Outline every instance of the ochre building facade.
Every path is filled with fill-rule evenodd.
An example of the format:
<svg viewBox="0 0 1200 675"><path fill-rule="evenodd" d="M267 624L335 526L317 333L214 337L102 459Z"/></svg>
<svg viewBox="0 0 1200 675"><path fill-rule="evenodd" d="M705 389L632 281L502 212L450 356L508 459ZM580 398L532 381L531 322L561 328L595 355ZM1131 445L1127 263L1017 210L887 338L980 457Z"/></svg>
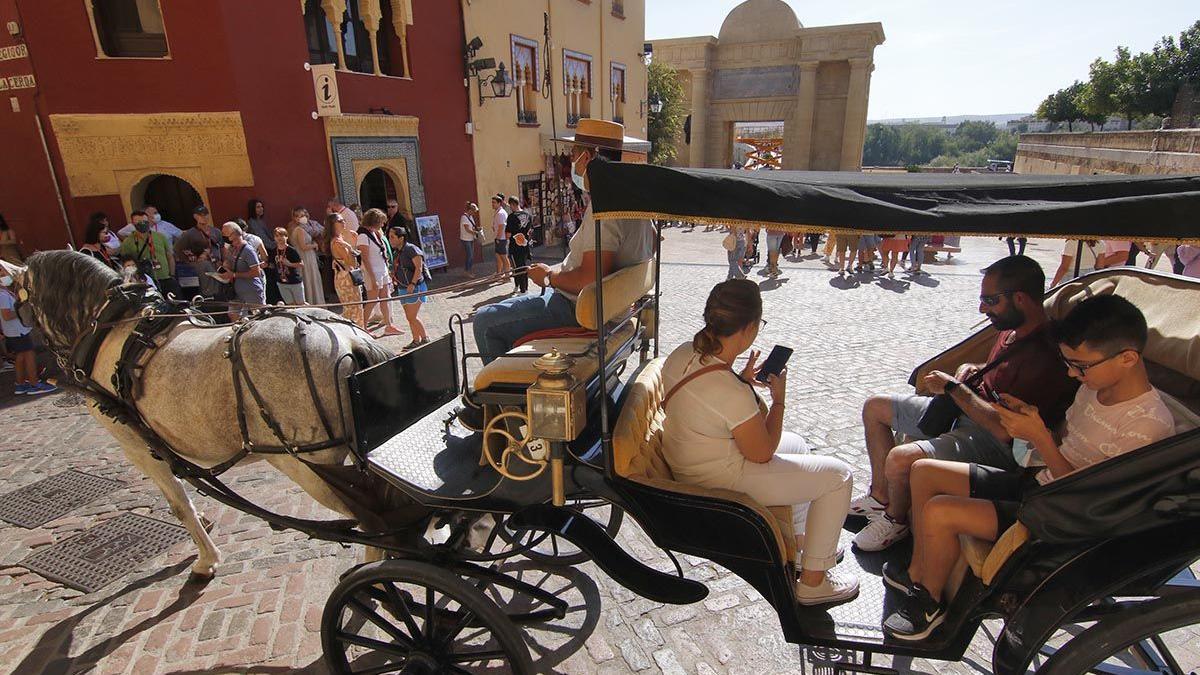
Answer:
<svg viewBox="0 0 1200 675"><path fill-rule="evenodd" d="M104 211L115 228L125 224L130 210L152 202L177 226L189 225L192 206L207 204L217 222L245 216L250 197L265 201L269 225L284 225L293 206L304 206L319 218L332 194L368 209L395 197L409 216L439 215L445 240L456 239L462 202L476 193L462 64L463 27L460 3L441 0L314 0L178 2L163 0L0 0L0 134L6 150L0 157L0 210L27 252L81 243L90 213ZM460 246L448 245L451 265L461 256ZM314 76L325 71L326 83Z"/></svg>
<svg viewBox="0 0 1200 675"><path fill-rule="evenodd" d="M860 170L875 49L886 39L880 22L804 28L789 5L781 0L747 0L733 9L726 18L717 37L705 36L652 41L655 57L678 70L690 116L684 136L677 141L676 165L693 167L730 168L737 122L784 122L783 168L801 170Z"/></svg>

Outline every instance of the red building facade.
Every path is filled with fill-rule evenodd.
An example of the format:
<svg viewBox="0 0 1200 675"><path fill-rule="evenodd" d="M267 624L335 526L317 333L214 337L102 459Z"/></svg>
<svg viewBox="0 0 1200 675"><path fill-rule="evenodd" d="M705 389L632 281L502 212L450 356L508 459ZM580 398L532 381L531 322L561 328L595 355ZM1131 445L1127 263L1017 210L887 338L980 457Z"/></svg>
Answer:
<svg viewBox="0 0 1200 675"><path fill-rule="evenodd" d="M217 222L244 216L250 198L264 200L270 225L284 225L293 206L304 206L320 218L330 195L369 209L394 196L411 216L439 215L446 242L455 241L462 204L474 194L475 181L462 62L463 24L459 2L433 0L0 0L0 210L27 252L81 242L90 213L103 210L118 228L131 210L152 202L176 225L190 224L190 210L197 202L207 204ZM331 64L337 97L319 118L313 64ZM461 254L457 245L445 247L454 265Z"/></svg>

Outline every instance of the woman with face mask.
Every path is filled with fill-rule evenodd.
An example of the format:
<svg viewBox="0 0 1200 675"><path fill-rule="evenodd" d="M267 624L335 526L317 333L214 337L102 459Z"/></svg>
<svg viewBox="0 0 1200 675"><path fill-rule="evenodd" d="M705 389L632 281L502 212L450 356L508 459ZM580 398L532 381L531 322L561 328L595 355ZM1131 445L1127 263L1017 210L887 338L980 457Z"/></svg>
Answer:
<svg viewBox="0 0 1200 675"><path fill-rule="evenodd" d="M303 265L302 273L305 299L309 304L325 304L325 299L318 258L318 244L309 230L309 212L304 207L297 207L292 210L292 218L288 225L289 235L288 242L300 252Z"/></svg>
<svg viewBox="0 0 1200 675"><path fill-rule="evenodd" d="M113 255L111 250L107 247L106 242L110 234L106 217L98 218L92 217L85 232L83 245L79 248L79 252L99 260L107 266L116 271L120 271L120 265Z"/></svg>

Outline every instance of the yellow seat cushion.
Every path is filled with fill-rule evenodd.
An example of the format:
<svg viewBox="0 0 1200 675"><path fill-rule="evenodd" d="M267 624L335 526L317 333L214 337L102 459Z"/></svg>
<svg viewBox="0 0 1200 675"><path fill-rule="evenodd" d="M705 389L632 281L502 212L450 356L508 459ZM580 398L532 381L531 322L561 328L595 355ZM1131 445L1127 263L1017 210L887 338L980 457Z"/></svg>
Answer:
<svg viewBox="0 0 1200 675"><path fill-rule="evenodd" d="M662 453L662 423L665 415L662 409L662 401L665 394L661 373L665 357L650 361L629 385L629 390L613 433L614 466L617 474L629 480L662 490L689 495L707 497L741 504L757 512L771 529L784 561L795 562L796 547L792 508L788 506L765 507L743 493L722 489L704 487L676 481Z"/></svg>
<svg viewBox="0 0 1200 675"><path fill-rule="evenodd" d="M576 319L579 325L590 330L597 330L598 326L614 319L653 289L654 277L654 268L652 259L624 268L605 277L603 281L604 304L603 321L597 321L596 308L596 283L591 284L582 289L576 302Z"/></svg>
<svg viewBox="0 0 1200 675"><path fill-rule="evenodd" d="M564 354L577 354L585 352L596 341L588 338L548 338L535 340L510 350L506 356L498 358L483 367L474 380L475 390L484 390L494 384L532 385L540 374L533 366L536 357L544 354L556 347ZM571 373L579 381L586 381L597 373L597 358L593 356L575 357L575 363ZM630 321L608 337L607 347L609 355L633 335L637 327ZM531 356L514 356L523 354Z"/></svg>
<svg viewBox="0 0 1200 675"><path fill-rule="evenodd" d="M996 542L989 542L966 536L960 536L962 554L973 573L986 584L990 584L999 570L1012 554L1030 539L1030 531L1018 521L1002 534Z"/></svg>

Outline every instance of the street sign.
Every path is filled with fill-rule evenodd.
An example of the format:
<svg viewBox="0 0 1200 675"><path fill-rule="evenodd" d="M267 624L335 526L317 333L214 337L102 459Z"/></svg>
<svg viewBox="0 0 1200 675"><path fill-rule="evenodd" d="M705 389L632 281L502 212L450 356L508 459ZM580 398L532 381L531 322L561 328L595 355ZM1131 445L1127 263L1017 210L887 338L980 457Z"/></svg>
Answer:
<svg viewBox="0 0 1200 675"><path fill-rule="evenodd" d="M19 45L0 47L0 61L17 59L22 58L27 58L28 54L27 46L23 44L17 44Z"/></svg>
<svg viewBox="0 0 1200 675"><path fill-rule="evenodd" d="M317 106L317 116L337 116L341 114L336 75L336 66L331 64L312 65L312 70Z"/></svg>
<svg viewBox="0 0 1200 675"><path fill-rule="evenodd" d="M20 89L30 89L36 87L36 81L31 73L26 75L20 75L12 76L5 78L0 76L0 91Z"/></svg>

